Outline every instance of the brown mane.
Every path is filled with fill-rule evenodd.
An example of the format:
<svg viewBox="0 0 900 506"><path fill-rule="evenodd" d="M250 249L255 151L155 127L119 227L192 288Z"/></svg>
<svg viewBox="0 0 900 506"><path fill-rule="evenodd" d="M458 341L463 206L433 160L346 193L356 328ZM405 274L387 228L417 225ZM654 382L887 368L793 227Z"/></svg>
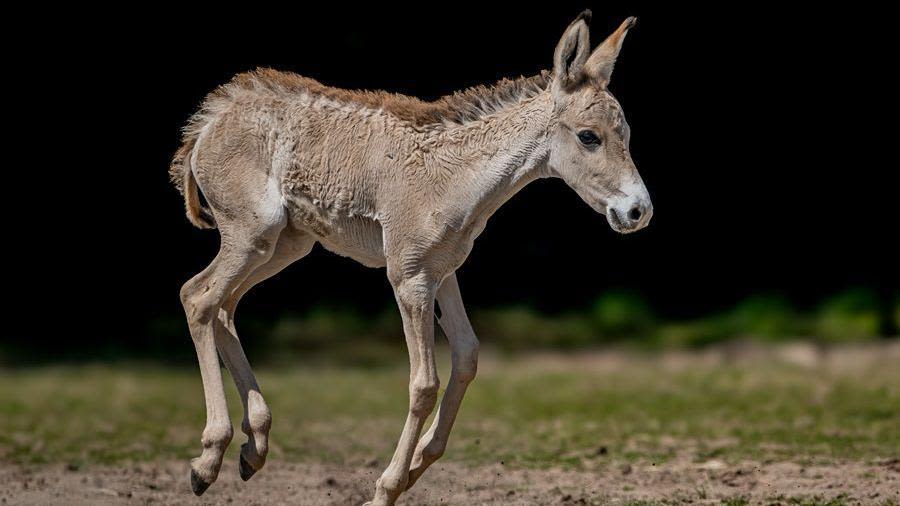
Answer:
<svg viewBox="0 0 900 506"><path fill-rule="evenodd" d="M474 120L496 111L507 105L535 95L546 88L549 83L549 73L543 72L535 76L501 80L490 86L478 85L429 102L410 96L382 91L349 90L327 86L315 80L293 73L267 68L262 68L236 75L229 83L218 88L212 95L219 97L230 96L237 90L256 90L263 89L274 92L291 93L303 92L328 98L339 102L354 103L368 108L381 109L416 126L445 123L461 123Z"/></svg>

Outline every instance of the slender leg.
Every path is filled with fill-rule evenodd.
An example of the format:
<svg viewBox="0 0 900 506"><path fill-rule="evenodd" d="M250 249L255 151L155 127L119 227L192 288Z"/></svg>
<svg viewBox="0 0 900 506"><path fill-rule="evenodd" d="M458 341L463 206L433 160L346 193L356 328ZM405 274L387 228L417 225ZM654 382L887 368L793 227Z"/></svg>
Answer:
<svg viewBox="0 0 900 506"><path fill-rule="evenodd" d="M218 322L221 328L216 332L216 344L223 361L233 377L243 404L244 416L241 426L242 430L248 437L248 442L242 445L239 470L241 478L246 481L262 468L265 463L268 449L268 435L271 423L271 413L261 393L259 386L239 340L234 321L236 307L243 295L257 284L276 274L292 263L307 255L311 250L315 242L312 237L305 235L290 235L283 231L274 248L274 252L268 262L256 268L232 294L220 309Z"/></svg>
<svg viewBox="0 0 900 506"><path fill-rule="evenodd" d="M447 337L450 345L452 366L450 377L435 419L426 434L422 436L414 454L407 484L407 488L411 487L428 467L442 456L446 447L449 435L468 385L474 378L476 373L479 342L466 315L455 274L446 278L438 290L436 296L441 312L439 322Z"/></svg>
<svg viewBox="0 0 900 506"><path fill-rule="evenodd" d="M187 282L181 290L181 297L196 350L201 371L207 410L207 421L201 440L204 448L200 457L191 461L191 481L194 494L201 495L217 477L225 450L232 438L233 432L227 409L215 339L219 309L226 299L243 280L259 265L268 260L272 252L266 245L271 244L278 235L279 228L255 235L253 241L234 240L223 231L222 244L216 258L205 270Z"/></svg>
<svg viewBox="0 0 900 506"><path fill-rule="evenodd" d="M435 407L439 384L434 357L434 326L433 315L435 283L425 275L420 275L395 281L389 272L402 318L410 358L409 407L408 415L399 441L391 462L377 481L374 499L370 504L377 506L393 505L400 494L406 487L410 465L417 440L425 421Z"/></svg>

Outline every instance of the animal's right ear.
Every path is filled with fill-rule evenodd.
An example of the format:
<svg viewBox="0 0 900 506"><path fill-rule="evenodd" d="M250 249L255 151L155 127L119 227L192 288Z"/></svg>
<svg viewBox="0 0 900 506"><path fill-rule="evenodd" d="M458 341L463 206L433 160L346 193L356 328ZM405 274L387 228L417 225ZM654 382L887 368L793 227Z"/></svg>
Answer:
<svg viewBox="0 0 900 506"><path fill-rule="evenodd" d="M589 31L588 27L591 17L591 10L585 10L569 25L555 49L554 58L554 84L564 88L576 83L582 79L584 67L590 54Z"/></svg>

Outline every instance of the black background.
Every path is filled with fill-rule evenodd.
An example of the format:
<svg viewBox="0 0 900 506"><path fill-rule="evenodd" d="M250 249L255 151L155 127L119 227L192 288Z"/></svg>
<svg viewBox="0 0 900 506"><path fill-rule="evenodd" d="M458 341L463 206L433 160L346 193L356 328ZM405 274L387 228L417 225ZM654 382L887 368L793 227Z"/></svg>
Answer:
<svg viewBox="0 0 900 506"><path fill-rule="evenodd" d="M464 297L472 307L525 302L549 313L585 307L601 292L612 287L638 290L666 317L688 317L722 309L755 292L779 292L804 308L848 287L866 286L890 301L900 289L896 259L896 161L884 155L894 137L879 87L891 59L881 56L877 13L835 7L828 10L766 6L715 8L553 2L550 6L442 4L369 8L341 5L313 10L299 4L242 6L240 11L136 10L132 12L73 12L46 23L30 42L51 47L39 58L24 58L13 84L38 96L48 114L25 114L16 120L26 139L9 148L26 159L23 183L13 185L10 200L23 199L13 220L34 236L11 236L7 247L25 258L13 265L15 338L37 343L64 343L74 332L98 341L144 335L153 319L181 314L178 291L182 283L205 266L217 250L217 232L192 229L183 215L182 199L167 181L167 165L179 141L179 130L207 92L239 72L265 66L294 71L334 86L388 90L433 99L456 89L551 68L553 50L567 23L585 7L593 8L592 43L597 44L629 14L640 18L624 44L610 87L622 104L632 129L632 154L653 198L656 213L649 229L621 237L559 180L544 180L527 187L492 218L459 275ZM383 271L368 269L319 249L246 297L241 311L267 318L321 304L380 310L393 301ZM8 109L33 108L33 102L9 99Z"/></svg>

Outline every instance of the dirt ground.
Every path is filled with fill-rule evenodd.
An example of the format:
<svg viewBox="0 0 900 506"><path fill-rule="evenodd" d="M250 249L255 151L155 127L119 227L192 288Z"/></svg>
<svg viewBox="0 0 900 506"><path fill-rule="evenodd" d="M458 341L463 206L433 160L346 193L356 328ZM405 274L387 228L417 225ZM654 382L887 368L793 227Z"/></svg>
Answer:
<svg viewBox="0 0 900 506"><path fill-rule="evenodd" d="M412 490L402 496L399 505L463 505L486 504L523 505L548 504L572 505L665 503L670 504L809 504L825 503L837 499L837 504L900 504L900 460L894 459L865 464L853 463L806 467L791 463L746 463L732 466L716 460L704 462L669 462L658 465L613 464L597 472L550 470L509 470L501 463L474 468L452 463L437 463ZM354 468L273 462L249 482L242 483L233 462L225 462L219 480L200 498L193 497L189 487L187 462L167 462L78 469L42 466L29 468L4 464L0 469L0 504L232 504L360 505L369 498L380 469L376 462Z"/></svg>
<svg viewBox="0 0 900 506"><path fill-rule="evenodd" d="M402 505L604 505L643 506L700 504L812 506L871 505L900 506L900 454L898 450L897 373L900 345L896 340L887 345L820 350L809 345L756 348L721 348L699 353L669 353L645 358L618 354L540 355L505 361L488 357L455 432L451 449L398 503ZM0 384L16 385L15 389L0 389L0 505L233 504L360 505L373 496L374 484L391 450L405 402L400 394L408 372L404 369L290 371L278 370L263 373L273 411L284 419L265 468L245 484L237 475L237 445L233 443L217 482L199 499L190 492L188 460L171 460L174 454L195 455L204 413L195 371L101 367L0 371ZM532 469L528 466L569 465L582 470Z"/></svg>

